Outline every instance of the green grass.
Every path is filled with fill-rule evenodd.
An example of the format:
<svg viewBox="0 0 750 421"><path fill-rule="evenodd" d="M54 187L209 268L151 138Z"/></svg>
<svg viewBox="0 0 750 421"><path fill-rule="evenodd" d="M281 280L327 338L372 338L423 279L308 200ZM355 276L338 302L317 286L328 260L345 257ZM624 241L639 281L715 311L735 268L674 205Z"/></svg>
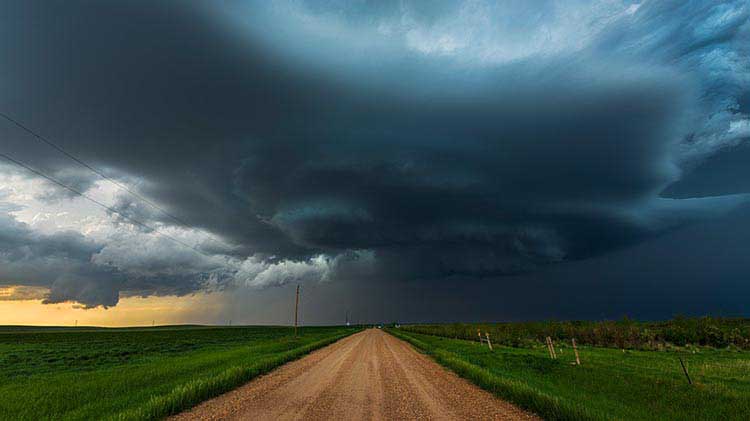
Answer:
<svg viewBox="0 0 750 421"><path fill-rule="evenodd" d="M28 420L117 419L157 419L190 407L201 401L232 389L275 367L354 332L354 328L301 328L299 338L294 338L292 329L283 327L238 327L224 328L189 326L140 329L110 329L80 328L76 329L0 327L0 409L0 419Z"/></svg>
<svg viewBox="0 0 750 421"><path fill-rule="evenodd" d="M628 350L583 346L579 348L582 366L571 365L574 357L571 347L558 347L558 360L550 360L546 346L541 344L524 348L498 346L492 351L477 342L420 334L399 329L388 329L390 333L409 342L429 354L440 363L483 388L536 413L547 419L574 420L596 419L687 420L747 419L750 409L750 352L693 347L666 351L650 351ZM694 384L689 386L677 358L681 356L686 363Z"/></svg>

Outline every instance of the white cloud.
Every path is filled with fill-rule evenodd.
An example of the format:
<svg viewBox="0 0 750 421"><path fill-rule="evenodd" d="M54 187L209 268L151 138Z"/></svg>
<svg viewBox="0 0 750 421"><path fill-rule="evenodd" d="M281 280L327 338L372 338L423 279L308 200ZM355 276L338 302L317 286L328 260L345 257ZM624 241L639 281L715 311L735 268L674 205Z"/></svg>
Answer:
<svg viewBox="0 0 750 421"><path fill-rule="evenodd" d="M161 224L153 220L146 221L157 228L157 232L147 232L87 201L74 197L48 201L36 194L48 187L42 182L9 171L0 173L0 210L7 213L0 220L0 238L4 238L0 253L2 281L11 284L0 291L21 291L10 295L21 297L26 290L14 284L25 282L36 286L28 287L44 290L48 302L77 301L87 306L116 305L120 292L143 294L183 294L200 290L234 287L264 288L294 282L316 282L329 280L335 265L335 259L322 255L300 260L278 260L264 256L239 257L221 254L211 255L197 250L213 241L203 232ZM123 193L105 182L93 185L89 193L109 206L123 201ZM156 215L140 212L139 217L152 217Z"/></svg>
<svg viewBox="0 0 750 421"><path fill-rule="evenodd" d="M250 287L259 288L283 285L289 283L295 283L316 282L328 280L332 269L331 263L331 259L323 255L319 255L310 259L302 261L284 260L277 262L272 262L262 261L255 258L251 258L242 263L240 269L235 275L237 280Z"/></svg>

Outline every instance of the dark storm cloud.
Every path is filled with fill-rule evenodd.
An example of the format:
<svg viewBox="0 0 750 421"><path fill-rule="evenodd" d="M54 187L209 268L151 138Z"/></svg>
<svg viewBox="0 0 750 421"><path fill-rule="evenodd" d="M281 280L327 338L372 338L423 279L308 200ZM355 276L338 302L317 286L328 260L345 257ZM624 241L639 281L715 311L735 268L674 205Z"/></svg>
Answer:
<svg viewBox="0 0 750 421"><path fill-rule="evenodd" d="M11 285L31 286L49 289L44 302L49 303L76 301L86 306L112 306L117 304L120 291L127 291L131 294L154 295L184 295L200 289L207 290L220 288L233 273L221 259L212 260L161 237L154 239L147 243L136 235L118 232L98 241L94 241L75 231L66 231L49 234L40 233L4 212L0 217L0 286Z"/></svg>
<svg viewBox="0 0 750 421"><path fill-rule="evenodd" d="M115 178L137 185L139 191L172 214L237 246L214 251L218 258L257 256L270 262L247 271L248 284L270 285L314 277L435 280L455 275L479 277L522 273L551 263L591 257L639 242L733 207L742 197L685 202L657 197L699 158L735 141L728 127L747 113L732 105L747 89L746 58L747 8L739 2L721 3L647 2L587 36L596 39L591 45L522 56L524 33L544 25L555 28L564 3L546 2L537 6L495 4L481 14L511 32L477 32L465 47L450 34L432 39L428 35L463 23L450 23L460 4L444 2L428 7L423 4L375 2L350 7L319 3L244 3L126 2L104 6L86 2L45 3L14 2L0 16L0 47L3 51L1 107ZM113 304L118 290L181 294L234 278L213 261L188 264L191 258L170 248L144 257L131 251L138 241L113 239L102 251L90 250L86 260L110 263L117 276L94 273L88 277L60 278L50 299ZM2 125L3 148L23 160L61 176L76 166L9 125ZM122 195L115 207L131 217L168 225L175 220ZM360 251L368 252L368 265L346 264ZM718 78L711 76L715 63L731 67ZM93 186L87 178L69 181L84 190ZM702 124L712 115L724 123ZM574 39L562 25L562 40ZM501 57L484 62L479 58L494 54ZM322 253L329 261L313 260Z"/></svg>
<svg viewBox="0 0 750 421"><path fill-rule="evenodd" d="M89 264L92 255L100 250L101 246L87 239L77 232L64 232L48 235L35 233L26 225L5 214L0 214L0 265L2 265L2 284L44 287L50 288L50 293L45 300L49 302L57 302L71 299L86 305L114 305L118 302L117 293L118 289L112 285L120 282L116 275L106 270L97 270Z"/></svg>
<svg viewBox="0 0 750 421"><path fill-rule="evenodd" d="M680 180L672 184L663 192L663 196L678 198L715 196L750 192L750 143L744 142L737 146L727 148L710 157L685 174Z"/></svg>
<svg viewBox="0 0 750 421"><path fill-rule="evenodd" d="M97 176L84 169L74 168L63 168L51 171L50 176L72 189L62 188L60 185L48 180L44 180L46 185L45 189L37 194L35 198L48 203L55 203L65 199L70 199L78 196L78 192L82 193L88 191L94 184L98 180ZM33 173L29 175L35 176Z"/></svg>
<svg viewBox="0 0 750 421"><path fill-rule="evenodd" d="M727 157L741 154L750 137L750 59L750 22L750 7L740 2L693 2L665 1L644 3L633 19L620 22L609 29L596 44L597 53L608 55L616 54L645 63L668 62L693 80L700 98L696 104L676 158L684 172L684 177L673 187L664 192L664 196L675 197L707 196L750 192L736 177L743 175L731 170L712 170L704 167L703 161L714 154L725 155L722 161L742 160L741 156Z"/></svg>

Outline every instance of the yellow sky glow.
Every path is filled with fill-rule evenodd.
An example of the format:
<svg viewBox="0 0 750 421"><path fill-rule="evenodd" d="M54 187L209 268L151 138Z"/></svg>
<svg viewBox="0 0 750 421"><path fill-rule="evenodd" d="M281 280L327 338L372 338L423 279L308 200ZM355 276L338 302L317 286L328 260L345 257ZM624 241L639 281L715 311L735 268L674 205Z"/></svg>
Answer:
<svg viewBox="0 0 750 421"><path fill-rule="evenodd" d="M43 304L40 299L22 300L0 300L0 325L74 326L77 320L79 326L107 326L111 327L128 326L150 326L153 321L156 325L194 323L204 323L208 320L216 319L216 315L220 313L222 306L221 294L200 294L181 297L122 297L117 305L108 309L99 308L83 309L71 303Z"/></svg>

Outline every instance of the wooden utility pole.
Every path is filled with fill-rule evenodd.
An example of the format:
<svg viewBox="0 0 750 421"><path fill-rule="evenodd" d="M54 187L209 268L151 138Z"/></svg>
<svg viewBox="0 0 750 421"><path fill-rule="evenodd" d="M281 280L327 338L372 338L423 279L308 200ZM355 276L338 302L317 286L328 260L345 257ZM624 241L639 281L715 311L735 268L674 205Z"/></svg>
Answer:
<svg viewBox="0 0 750 421"><path fill-rule="evenodd" d="M295 308L294 321L294 331L295 337L297 336L297 332L298 314L299 294L300 287L301 286L297 285L296 290Z"/></svg>

